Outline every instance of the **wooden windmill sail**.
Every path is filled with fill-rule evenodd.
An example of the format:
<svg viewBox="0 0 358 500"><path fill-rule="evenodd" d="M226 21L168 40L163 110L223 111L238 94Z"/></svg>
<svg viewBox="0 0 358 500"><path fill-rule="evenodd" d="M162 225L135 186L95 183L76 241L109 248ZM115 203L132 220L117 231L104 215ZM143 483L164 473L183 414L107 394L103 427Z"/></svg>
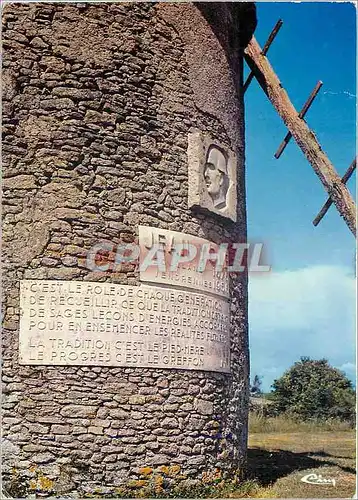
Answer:
<svg viewBox="0 0 358 500"><path fill-rule="evenodd" d="M301 111L297 112L266 56L269 48L282 25L282 21L278 20L262 50L260 46L253 36L244 53L244 58L251 71L249 76L244 85L245 92L254 76L284 122L289 131L277 151L274 157L279 158L292 136L310 163L323 185L328 194L328 199L313 222L316 227L333 202L353 234L356 235L356 207L353 199L345 184L351 176L356 168L356 158L351 164L344 176L340 178L333 165L322 149L315 135L310 129L304 119L305 115L322 86L322 82L318 82Z"/></svg>

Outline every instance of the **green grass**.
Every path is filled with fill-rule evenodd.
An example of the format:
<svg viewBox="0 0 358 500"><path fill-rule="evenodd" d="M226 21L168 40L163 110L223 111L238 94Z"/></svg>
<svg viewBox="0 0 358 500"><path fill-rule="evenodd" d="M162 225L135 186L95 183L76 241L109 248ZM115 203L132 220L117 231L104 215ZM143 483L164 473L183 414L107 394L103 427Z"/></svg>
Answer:
<svg viewBox="0 0 358 500"><path fill-rule="evenodd" d="M299 422L285 417L267 418L251 415L250 422L248 460L249 478L256 481L260 488L260 497L287 498L352 498L355 492L355 431L347 424L335 421L317 422ZM320 475L324 478L334 478L337 486L325 485L313 485L302 482L301 478L309 473Z"/></svg>
<svg viewBox="0 0 358 500"><path fill-rule="evenodd" d="M330 431L334 432L343 431L349 431L353 429L348 422L344 422L334 419L328 419L324 421L311 421L303 422L296 419L285 416L269 417L265 417L257 413L250 413L249 420L249 433L256 433L287 432L305 432L309 433L314 432Z"/></svg>

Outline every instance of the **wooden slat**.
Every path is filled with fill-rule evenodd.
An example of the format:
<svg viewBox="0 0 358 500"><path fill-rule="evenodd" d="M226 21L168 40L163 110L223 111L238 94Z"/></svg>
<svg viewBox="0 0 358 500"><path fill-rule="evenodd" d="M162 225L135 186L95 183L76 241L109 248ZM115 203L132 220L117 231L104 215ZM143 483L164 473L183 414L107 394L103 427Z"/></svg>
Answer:
<svg viewBox="0 0 358 500"><path fill-rule="evenodd" d="M262 55L266 55L271 45L279 31L283 23L281 19L279 19L270 34L262 50ZM251 71L248 77L243 86L243 93L245 93L252 80L254 77L254 73Z"/></svg>
<svg viewBox="0 0 358 500"><path fill-rule="evenodd" d="M333 202L331 198L328 198L328 199L316 217L313 221L313 226L317 226L329 209ZM344 175L341 180L343 184L346 184L352 175L356 168L356 163L357 159L355 158L349 167Z"/></svg>
<svg viewBox="0 0 358 500"><path fill-rule="evenodd" d="M305 103L303 107L299 113L299 118L304 118L305 115L309 109L318 93L323 84L322 80L318 82L308 98ZM289 131L280 145L274 156L278 160L292 137L291 131L290 133Z"/></svg>
<svg viewBox="0 0 358 500"><path fill-rule="evenodd" d="M341 181L339 176L318 142L314 134L309 128L304 120L300 117L289 98L281 83L267 59L262 53L261 49L254 36L244 51L245 59L251 70L254 74L258 82L281 117L296 142L307 158L339 212L354 235L356 234L356 213L355 204L347 188Z"/></svg>

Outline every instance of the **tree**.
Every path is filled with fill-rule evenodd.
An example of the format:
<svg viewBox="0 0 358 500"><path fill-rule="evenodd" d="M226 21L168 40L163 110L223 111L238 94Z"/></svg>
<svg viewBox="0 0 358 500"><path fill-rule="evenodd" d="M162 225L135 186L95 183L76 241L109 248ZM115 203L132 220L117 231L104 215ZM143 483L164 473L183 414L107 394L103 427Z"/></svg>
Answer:
<svg viewBox="0 0 358 500"><path fill-rule="evenodd" d="M257 375L255 375L254 379L250 387L250 392L251 396L260 396L262 393L261 387L262 383L261 377Z"/></svg>
<svg viewBox="0 0 358 500"><path fill-rule="evenodd" d="M354 421L355 411L355 392L351 382L343 372L329 365L327 359L313 360L307 357L303 357L281 376L282 377L274 381L272 394L273 408L276 414L289 413L304 419L320 419L335 418Z"/></svg>

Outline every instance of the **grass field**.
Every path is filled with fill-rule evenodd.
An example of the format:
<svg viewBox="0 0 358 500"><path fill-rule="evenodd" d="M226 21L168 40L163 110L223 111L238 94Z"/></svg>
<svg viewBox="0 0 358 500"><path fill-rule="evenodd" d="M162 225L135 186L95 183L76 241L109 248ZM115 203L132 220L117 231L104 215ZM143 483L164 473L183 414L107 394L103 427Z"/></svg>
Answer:
<svg viewBox="0 0 358 500"><path fill-rule="evenodd" d="M249 492L248 497L275 498L352 498L355 492L355 432L346 425L334 422L328 422L321 424L297 423L284 418L266 419L252 415L250 422L248 461L249 473L249 479L253 480L258 485ZM302 483L301 478L310 473L320 475L325 479L331 478L335 480L335 485L321 485Z"/></svg>

